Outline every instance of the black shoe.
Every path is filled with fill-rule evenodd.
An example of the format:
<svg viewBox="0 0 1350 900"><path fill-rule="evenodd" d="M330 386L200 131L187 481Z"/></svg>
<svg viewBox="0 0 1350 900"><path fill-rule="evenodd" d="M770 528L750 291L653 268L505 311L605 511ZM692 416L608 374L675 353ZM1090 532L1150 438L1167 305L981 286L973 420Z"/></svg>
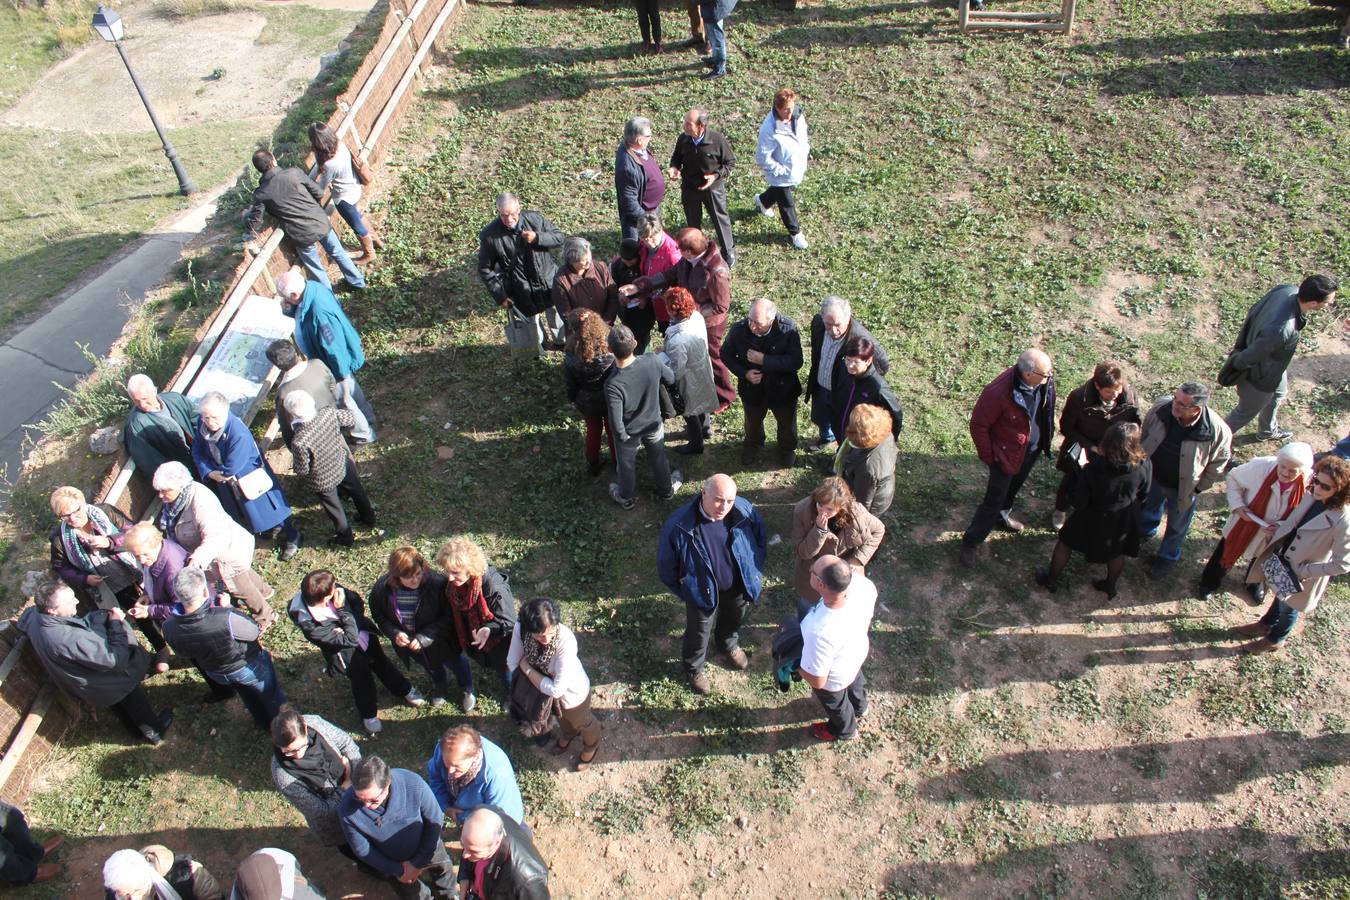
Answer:
<svg viewBox="0 0 1350 900"><path fill-rule="evenodd" d="M588 472L591 477L597 477L604 469L605 465L603 461L598 461L596 462L587 464L587 468Z"/></svg>
<svg viewBox="0 0 1350 900"><path fill-rule="evenodd" d="M1118 592L1116 586L1112 585L1107 579L1096 579L1091 582L1094 589L1107 595L1108 600L1114 600L1117 596Z"/></svg>
<svg viewBox="0 0 1350 900"><path fill-rule="evenodd" d="M160 726L159 731L161 735L166 734L174 721L175 717L175 713L173 707L167 707L160 711Z"/></svg>
<svg viewBox="0 0 1350 900"><path fill-rule="evenodd" d="M791 468L795 466L795 459L796 457L795 450L788 450L784 451L780 451L777 457L778 464L784 468Z"/></svg>
<svg viewBox="0 0 1350 900"><path fill-rule="evenodd" d="M745 466L751 466L758 462L760 455L760 448L756 447L744 447L741 454L741 464Z"/></svg>
<svg viewBox="0 0 1350 900"><path fill-rule="evenodd" d="M688 456L689 455L701 455L704 451L703 446L687 443L679 447L675 448L673 452L677 454Z"/></svg>
<svg viewBox="0 0 1350 900"><path fill-rule="evenodd" d="M343 547L350 547L354 545L355 539L352 530L348 529L347 531L333 535L326 542L328 546Z"/></svg>
<svg viewBox="0 0 1350 900"><path fill-rule="evenodd" d="M1034 572L1034 579L1037 584L1049 592L1054 594L1057 590L1057 581L1052 578L1048 569L1039 569Z"/></svg>
<svg viewBox="0 0 1350 900"><path fill-rule="evenodd" d="M700 76L702 80L713 80L726 77L728 73L726 69L720 70L714 69ZM734 259L726 260L728 268L734 267Z"/></svg>
<svg viewBox="0 0 1350 900"><path fill-rule="evenodd" d="M285 544L279 552L278 559L282 562L286 562L294 558L299 552L301 543L303 539L303 535L299 535L296 541Z"/></svg>
<svg viewBox="0 0 1350 900"><path fill-rule="evenodd" d="M148 726L140 726L139 730L144 740L152 746L159 747L164 743L164 739L162 735Z"/></svg>
<svg viewBox="0 0 1350 900"><path fill-rule="evenodd" d="M373 513L368 517L361 517L357 520L365 527L374 527L377 523L377 516Z"/></svg>
<svg viewBox="0 0 1350 900"><path fill-rule="evenodd" d="M716 68L716 61L711 56L706 56L701 58L700 61L703 66L709 68Z"/></svg>
<svg viewBox="0 0 1350 900"><path fill-rule="evenodd" d="M1246 601L1248 606L1261 606L1266 603L1267 595L1267 589L1264 584L1254 583L1247 583L1246 590L1249 599Z"/></svg>

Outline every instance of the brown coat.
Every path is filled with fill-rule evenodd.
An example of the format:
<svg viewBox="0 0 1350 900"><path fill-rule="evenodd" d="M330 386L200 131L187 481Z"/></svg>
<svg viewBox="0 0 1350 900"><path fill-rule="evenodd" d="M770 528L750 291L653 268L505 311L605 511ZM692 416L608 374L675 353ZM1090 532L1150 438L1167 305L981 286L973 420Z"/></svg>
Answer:
<svg viewBox="0 0 1350 900"><path fill-rule="evenodd" d="M1345 509L1325 509L1301 527L1285 554L1285 558L1303 585L1303 590L1287 599L1288 604L1302 613L1311 612L1325 594L1331 577L1350 573L1350 518ZM1248 583L1264 584L1266 580L1262 566L1272 552L1298 525L1314 500L1310 492L1292 513L1281 522L1267 547L1254 561L1247 574Z"/></svg>
<svg viewBox="0 0 1350 900"><path fill-rule="evenodd" d="M857 501L853 502L851 512L853 522L849 529L839 534L828 531L822 531L815 526L816 508L812 497L808 496L794 506L791 541L796 557L794 576L794 587L801 598L811 602L821 598L810 584L810 570L814 561L825 555L835 555L850 563L866 565L876 552L885 534L885 525Z"/></svg>
<svg viewBox="0 0 1350 900"><path fill-rule="evenodd" d="M641 279L638 283L640 290L652 289L660 290L676 286L685 287L694 298L704 319L711 340L714 336L718 346L725 331L731 299L729 283L730 269L726 266L718 246L710 243L700 262L695 264L683 259L673 268L659 274Z"/></svg>
<svg viewBox="0 0 1350 900"><path fill-rule="evenodd" d="M584 308L592 310L609 325L613 325L619 311L618 289L607 266L592 261L589 266L580 273L575 272L569 265L557 270L552 289L553 297L558 313L564 317L573 309Z"/></svg>

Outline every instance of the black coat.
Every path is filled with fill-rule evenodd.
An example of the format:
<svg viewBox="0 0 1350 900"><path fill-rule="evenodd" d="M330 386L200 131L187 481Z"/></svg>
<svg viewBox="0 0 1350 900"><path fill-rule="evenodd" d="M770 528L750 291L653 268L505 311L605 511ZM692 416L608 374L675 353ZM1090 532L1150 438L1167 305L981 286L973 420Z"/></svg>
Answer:
<svg viewBox="0 0 1350 900"><path fill-rule="evenodd" d="M549 900L548 867L522 826L497 807L486 807L496 812L502 821L505 832L500 848L488 864L483 881L482 900ZM462 861L457 880L473 883L475 863Z"/></svg>
<svg viewBox="0 0 1350 900"><path fill-rule="evenodd" d="M1064 438L1055 467L1065 472L1076 473L1079 465L1066 452L1075 442L1085 450L1098 445L1111 425L1119 421L1141 424L1138 400L1133 387L1127 385L1111 405L1104 404L1094 383L1090 380L1067 395L1059 420L1059 429Z"/></svg>
<svg viewBox="0 0 1350 900"><path fill-rule="evenodd" d="M794 404L802 392L799 373L804 361L799 331L793 319L779 313L768 333L761 337L752 332L747 319L736 323L728 333L721 347L721 360L738 379L738 392L745 405L774 408ZM751 349L765 354L764 363L757 365L749 362L747 354ZM760 369L764 376L758 385L746 379L750 369Z"/></svg>
<svg viewBox="0 0 1350 900"><path fill-rule="evenodd" d="M899 400L893 392L878 369L876 356L866 371L856 378L850 374L842 363L842 350L840 351L841 362L835 369L835 375L831 391L831 402L833 418L832 427L836 435L842 440L845 434L849 413L858 405L869 404L886 409L892 417L892 433L897 439L903 427L903 415Z"/></svg>
<svg viewBox="0 0 1350 900"><path fill-rule="evenodd" d="M441 574L427 570L419 588L419 603L412 623L400 623L387 575L381 576L369 591L369 610L371 618L379 629L393 643L400 632L413 636L431 639L430 647L423 651L428 664L435 667L458 655L460 650L444 598L446 578ZM395 643L393 649L406 666L413 660L411 652Z"/></svg>
<svg viewBox="0 0 1350 900"><path fill-rule="evenodd" d="M1122 555L1137 557L1140 543L1138 511L1151 489L1151 463L1147 459L1129 469L1118 466L1102 457L1094 457L1075 480L1073 510L1059 533L1059 539L1071 548L1084 554L1089 562L1103 563Z"/></svg>
<svg viewBox="0 0 1350 900"><path fill-rule="evenodd" d="M567 398L584 416L605 416L607 411L604 395L604 384L613 367L614 357L609 352L586 363L570 351L564 356L563 369Z"/></svg>
<svg viewBox="0 0 1350 900"><path fill-rule="evenodd" d="M825 328L822 316L818 312L813 318L811 325L811 362L806 389L806 397L811 398L816 390L820 356L825 333ZM865 337L872 341L875 346L875 353L872 366L883 376L889 371L889 358L884 348L854 315L850 321L849 327L844 337L844 344L852 337ZM842 348L835 358L834 365L829 382L833 385L842 371L846 374L844 366L844 357Z"/></svg>
<svg viewBox="0 0 1350 900"><path fill-rule="evenodd" d="M508 229L497 217L481 230L479 238L478 271L480 279L496 304L508 298L524 314L533 315L553 306L552 287L557 267L550 250L562 246L563 236L556 226L537 211L522 210L516 229ZM535 242L527 243L520 233L527 230L537 233Z"/></svg>
<svg viewBox="0 0 1350 900"><path fill-rule="evenodd" d="M678 137L671 156L670 166L680 170L682 193L697 192L707 174L716 173L718 177L710 189L725 191L725 181L733 168L735 160L730 146L723 134L708 128L701 143L695 144L690 136L683 133Z"/></svg>
<svg viewBox="0 0 1350 900"><path fill-rule="evenodd" d="M338 585L345 593L344 606L337 610L338 620L316 620L298 593L288 608L288 615L309 641L320 649L325 659L327 673L332 676L346 675L353 654L360 648L358 635L361 630L370 634L369 641L379 642L379 631L374 623L367 617L363 597L350 587Z"/></svg>
<svg viewBox="0 0 1350 900"><path fill-rule="evenodd" d="M321 188L301 169L274 167L261 175L258 186L253 193L254 202L244 214L245 225L251 235L256 235L261 228L264 213L272 214L290 241L297 246L305 247L323 239L332 229L330 218L320 203L323 193Z"/></svg>

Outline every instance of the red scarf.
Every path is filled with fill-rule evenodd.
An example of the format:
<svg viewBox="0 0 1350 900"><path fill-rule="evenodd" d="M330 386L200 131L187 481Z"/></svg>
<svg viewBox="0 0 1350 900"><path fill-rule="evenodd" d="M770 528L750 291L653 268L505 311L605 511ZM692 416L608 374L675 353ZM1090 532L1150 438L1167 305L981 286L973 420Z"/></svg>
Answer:
<svg viewBox="0 0 1350 900"><path fill-rule="evenodd" d="M465 651L473 648L473 633L495 619L487 605L482 590L482 578L473 576L462 587L447 581L447 596L456 633L461 646Z"/></svg>
<svg viewBox="0 0 1350 900"><path fill-rule="evenodd" d="M1222 565L1224 569L1232 569L1249 546L1252 540L1260 531L1260 527L1245 517L1240 517L1225 539ZM1278 465L1270 472L1247 507L1260 517L1267 508L1278 476ZM1300 504L1305 488L1304 479L1298 478L1288 489L1289 498L1283 518Z"/></svg>

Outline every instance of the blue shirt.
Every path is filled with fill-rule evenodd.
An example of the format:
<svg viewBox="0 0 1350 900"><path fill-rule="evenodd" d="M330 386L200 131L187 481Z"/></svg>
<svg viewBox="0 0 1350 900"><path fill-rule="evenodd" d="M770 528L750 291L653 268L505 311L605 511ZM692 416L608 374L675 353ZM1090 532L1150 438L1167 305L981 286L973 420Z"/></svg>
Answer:
<svg viewBox="0 0 1350 900"><path fill-rule="evenodd" d="M504 751L485 737L480 737L482 745L483 763L477 776L457 794L453 793L444 763L442 747L439 742L426 767L427 781L441 808L447 810L452 807L459 809L455 817L461 825L472 809L483 806L496 806L518 823L524 823L523 802L512 765Z"/></svg>

